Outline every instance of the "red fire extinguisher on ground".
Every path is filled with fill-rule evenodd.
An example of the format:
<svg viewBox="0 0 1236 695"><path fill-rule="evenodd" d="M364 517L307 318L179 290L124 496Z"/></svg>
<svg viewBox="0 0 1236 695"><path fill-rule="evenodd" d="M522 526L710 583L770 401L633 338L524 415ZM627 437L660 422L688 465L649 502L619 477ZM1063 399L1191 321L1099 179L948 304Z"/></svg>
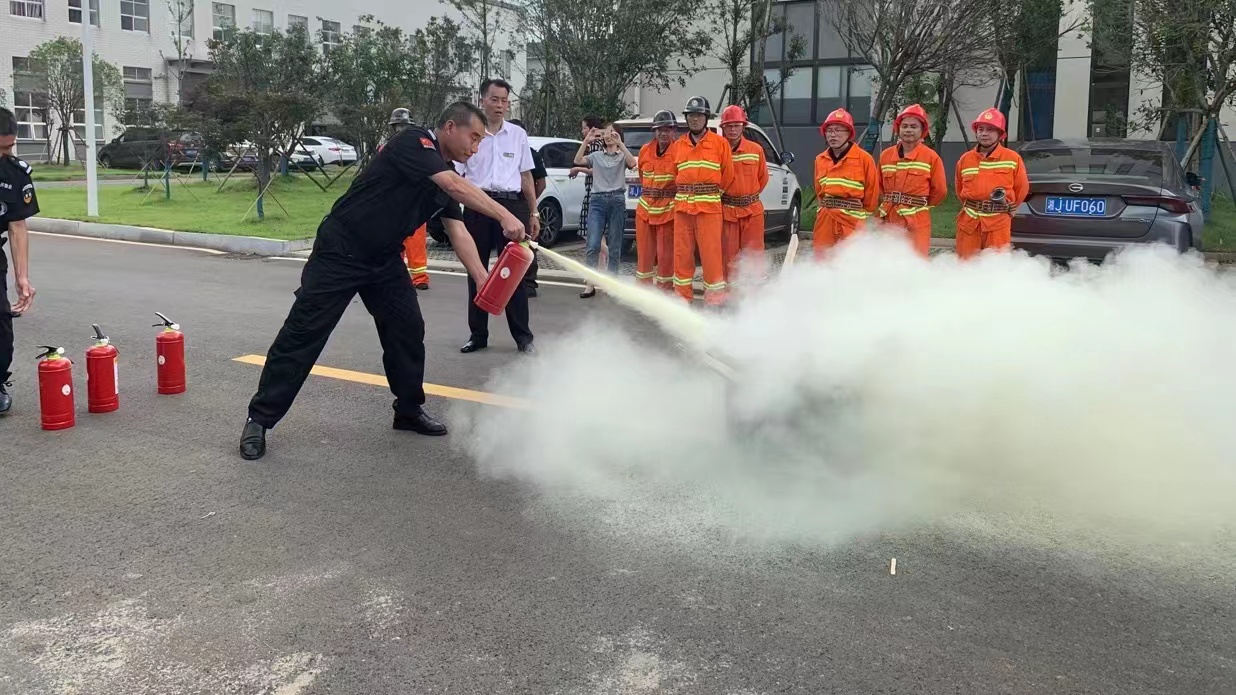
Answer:
<svg viewBox="0 0 1236 695"><path fill-rule="evenodd" d="M491 314L499 315L521 283L534 258L533 253L526 242L517 243L509 242L499 256L485 283L477 292L474 302L478 307Z"/></svg>
<svg viewBox="0 0 1236 695"><path fill-rule="evenodd" d="M186 372L184 350L184 335L180 331L179 325L172 322L163 314L155 312L163 322L153 327L163 326L164 330L156 338L157 372L158 394L178 394L186 391Z"/></svg>
<svg viewBox="0 0 1236 695"><path fill-rule="evenodd" d="M49 346L40 346L45 351L37 356L40 361L38 368L42 430L61 430L75 426L75 411L71 360L65 357L65 349Z"/></svg>
<svg viewBox="0 0 1236 695"><path fill-rule="evenodd" d="M88 394L88 413L105 413L117 410L119 406L118 387L118 350L102 332L99 324L93 324L96 343L86 351L86 359Z"/></svg>

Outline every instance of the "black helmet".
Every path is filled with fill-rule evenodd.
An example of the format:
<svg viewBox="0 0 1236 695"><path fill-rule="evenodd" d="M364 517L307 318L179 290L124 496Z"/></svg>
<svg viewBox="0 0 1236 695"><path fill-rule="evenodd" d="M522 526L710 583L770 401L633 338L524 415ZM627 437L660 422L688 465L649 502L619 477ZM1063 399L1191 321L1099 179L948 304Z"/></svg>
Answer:
<svg viewBox="0 0 1236 695"><path fill-rule="evenodd" d="M392 111L389 123L389 125L395 125L399 124L406 125L412 125L412 121L410 117L410 111L405 108L397 108Z"/></svg>
<svg viewBox="0 0 1236 695"><path fill-rule="evenodd" d="M694 113L704 114L707 117L711 118L712 114L708 100L702 96L693 96L688 99L685 107L683 111L684 116Z"/></svg>
<svg viewBox="0 0 1236 695"><path fill-rule="evenodd" d="M656 129L666 127L674 128L678 127L675 115L670 110L661 110L654 115L651 128Z"/></svg>

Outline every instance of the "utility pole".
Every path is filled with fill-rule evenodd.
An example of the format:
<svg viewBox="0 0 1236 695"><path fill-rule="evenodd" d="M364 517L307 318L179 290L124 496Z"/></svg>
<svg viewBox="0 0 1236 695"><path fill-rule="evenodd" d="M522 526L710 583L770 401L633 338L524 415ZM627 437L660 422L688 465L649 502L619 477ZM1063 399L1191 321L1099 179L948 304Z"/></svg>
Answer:
<svg viewBox="0 0 1236 695"><path fill-rule="evenodd" d="M98 186L95 148L96 144L96 131L93 80L93 45L90 18L90 0L82 0L82 27L83 83L85 103L86 135L85 139L87 188L87 216L98 217Z"/></svg>

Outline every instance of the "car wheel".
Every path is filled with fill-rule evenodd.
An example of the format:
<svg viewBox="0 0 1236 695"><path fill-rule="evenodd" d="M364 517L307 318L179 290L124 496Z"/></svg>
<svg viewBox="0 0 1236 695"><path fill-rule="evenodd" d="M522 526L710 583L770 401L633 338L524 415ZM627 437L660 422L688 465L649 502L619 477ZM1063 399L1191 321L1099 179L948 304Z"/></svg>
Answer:
<svg viewBox="0 0 1236 695"><path fill-rule="evenodd" d="M791 236L798 234L801 220L801 198L796 194L791 204L790 218L785 235L785 240L788 241Z"/></svg>
<svg viewBox="0 0 1236 695"><path fill-rule="evenodd" d="M98 165L104 168L111 168L111 159L110 155L102 155L98 161Z"/></svg>
<svg viewBox="0 0 1236 695"><path fill-rule="evenodd" d="M562 213L560 205L554 199L547 199L539 203L538 210L540 217L540 231L537 243L547 248L554 246L560 239L562 231Z"/></svg>

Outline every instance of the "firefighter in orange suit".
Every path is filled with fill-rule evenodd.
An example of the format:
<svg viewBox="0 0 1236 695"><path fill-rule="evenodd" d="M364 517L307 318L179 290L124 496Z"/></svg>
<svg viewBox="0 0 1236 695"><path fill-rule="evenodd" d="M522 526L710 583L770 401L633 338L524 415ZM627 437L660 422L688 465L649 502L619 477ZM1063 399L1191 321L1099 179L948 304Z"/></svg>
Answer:
<svg viewBox="0 0 1236 695"><path fill-rule="evenodd" d="M429 276L427 272L427 227L423 225L410 236L404 239L404 259L412 276L414 287L419 290L429 290ZM404 108L398 108L392 111L390 120L388 124L391 129L392 136L412 125L409 109ZM379 152L384 147L384 143L379 146Z"/></svg>
<svg viewBox="0 0 1236 695"><path fill-rule="evenodd" d="M734 171L733 183L722 192L723 220L723 253L727 283L732 284L735 269L734 264L741 251L752 253L762 262L764 247L764 208L760 196L770 178L763 148L742 135L748 122L744 110L739 105L730 105L723 110L720 121L721 130L731 149Z"/></svg>
<svg viewBox="0 0 1236 695"><path fill-rule="evenodd" d="M674 286L679 295L689 302L693 299L693 281L697 246L703 268L705 305L724 306L728 297L722 248L723 221L721 195L732 184L734 176L731 147L725 139L708 128L708 121L712 114L708 101L703 96L693 96L687 100L683 113L689 130L673 144L676 169L674 273Z"/></svg>
<svg viewBox="0 0 1236 695"><path fill-rule="evenodd" d="M880 185L879 171L873 158L854 142L855 130L852 116L842 108L830 113L819 129L829 146L815 158L814 173L818 210L813 229L813 248L817 259L822 259L830 248L851 235L876 212L879 201Z"/></svg>
<svg viewBox="0 0 1236 695"><path fill-rule="evenodd" d="M671 111L663 110L654 115L652 127L655 137L641 148L638 155L638 168L641 184L641 195L636 212L637 282L648 285L654 282L658 288L668 292L673 292L674 268L674 199L676 191L675 182L677 171L673 147L677 133L677 119Z"/></svg>
<svg viewBox="0 0 1236 695"><path fill-rule="evenodd" d="M879 215L886 223L905 228L916 251L924 257L929 255L931 236L930 209L944 201L948 194L947 179L944 165L939 155L922 141L929 128L928 116L920 105L914 103L901 111L894 119L894 132L898 135L899 143L882 151L880 159L881 189Z"/></svg>
<svg viewBox="0 0 1236 695"><path fill-rule="evenodd" d="M1005 118L999 109L984 110L972 124L978 143L976 147L963 154L956 166L955 189L963 207L957 216L956 253L962 259L970 258L989 248L1007 250L1011 248L1011 225L1013 212L1029 195L1029 184L1024 163L1019 154L1001 144L1007 134Z"/></svg>

